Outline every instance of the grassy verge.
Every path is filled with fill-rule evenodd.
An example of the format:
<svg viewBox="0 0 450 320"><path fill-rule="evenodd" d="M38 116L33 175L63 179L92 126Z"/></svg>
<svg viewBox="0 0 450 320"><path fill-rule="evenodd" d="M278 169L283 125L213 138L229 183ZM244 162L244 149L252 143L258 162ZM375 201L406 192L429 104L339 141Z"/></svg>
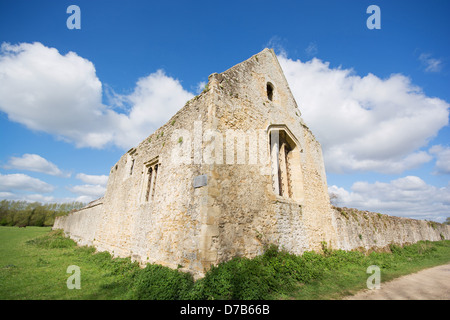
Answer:
<svg viewBox="0 0 450 320"><path fill-rule="evenodd" d="M73 241L64 237L60 232L50 231L50 228L32 227L21 229L14 227L0 227L0 241L2 245L0 249L0 299L105 299L119 299L125 296L126 291L118 291L113 284L120 284L126 277L126 271L122 272L121 267L132 268L139 268L126 259L111 259L110 255L101 253L95 254L93 248L77 247ZM76 265L80 267L81 273L81 290L68 290L67 281L71 274L67 273L67 268L71 265Z"/></svg>
<svg viewBox="0 0 450 320"><path fill-rule="evenodd" d="M391 246L392 253L374 253L367 255L358 252L328 251L324 254L308 252L299 257L279 250L275 247L269 247L263 255L252 259L236 258L212 268L203 279L194 282L190 275L158 265L149 265L142 269L128 259L114 259L107 253L95 253L94 249L85 247L77 247L73 241L62 236L61 232L53 232L48 228L30 227L23 229L12 227L0 227L0 299L185 299L339 299L366 287L366 281L369 276L366 272L368 266L377 264L381 269L381 280L384 281L425 268L450 262L450 241L422 242L405 247ZM67 280L71 275L66 272L70 265L79 266L81 274L81 289L68 290Z"/></svg>

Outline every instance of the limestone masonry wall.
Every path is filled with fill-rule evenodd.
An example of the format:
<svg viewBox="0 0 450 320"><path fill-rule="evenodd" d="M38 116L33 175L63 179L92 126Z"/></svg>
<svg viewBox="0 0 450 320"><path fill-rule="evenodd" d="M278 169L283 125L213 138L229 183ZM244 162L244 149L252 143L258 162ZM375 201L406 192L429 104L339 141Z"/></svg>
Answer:
<svg viewBox="0 0 450 320"><path fill-rule="evenodd" d="M71 213L65 216L56 217L53 229L63 229L66 235L75 241L80 245L92 246L94 242L97 229L103 212L102 207L103 207L102 198L91 203L84 208Z"/></svg>
<svg viewBox="0 0 450 320"><path fill-rule="evenodd" d="M360 248L384 247L393 242L398 244L411 243L420 240L450 239L449 228L438 224L341 209L331 209L321 146L305 123L273 50L266 49L220 74L210 74L208 85L203 92L189 101L165 124L134 148L125 153L111 169L104 197L73 213L56 219L53 229L63 229L66 234L82 245L91 245L100 251L108 251L115 256L130 257L141 264L154 263L191 272L198 278L211 266L228 260L238 255L251 258L262 253L268 244L274 244L296 254L311 250L320 251L324 242L332 247L349 250Z"/></svg>
<svg viewBox="0 0 450 320"><path fill-rule="evenodd" d="M402 245L414 243L423 240L437 241L445 239L450 239L450 226L430 221L418 220L406 218L391 216L383 214L346 208L336 208L332 208L334 222L337 230L338 238L338 242L335 247L346 250L360 249L361 250L383 249L392 244Z"/></svg>

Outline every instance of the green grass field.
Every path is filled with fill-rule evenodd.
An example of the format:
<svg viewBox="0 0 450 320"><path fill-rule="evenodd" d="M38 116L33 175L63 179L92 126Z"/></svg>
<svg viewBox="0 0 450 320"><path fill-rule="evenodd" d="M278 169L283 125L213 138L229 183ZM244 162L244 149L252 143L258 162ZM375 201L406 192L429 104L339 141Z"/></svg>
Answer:
<svg viewBox="0 0 450 320"><path fill-rule="evenodd" d="M0 227L0 299L55 300L83 299L87 300L136 299L272 299L339 299L358 290L366 288L366 281L369 276L366 272L368 266L377 264L381 269L381 281L387 281L396 277L430 267L450 262L450 241L422 242L405 247L391 246L392 253L373 253L366 255L358 252L328 251L323 254L308 252L299 257L272 247L268 248L265 254L254 259L236 258L211 269L203 279L194 282L190 275L158 265L149 265L145 268L140 268L128 259L114 259L107 253L95 253L94 249L76 246L72 240L63 237L61 232L55 232L43 227ZM67 272L67 268L73 264L80 268L80 289L68 289L67 281L72 274Z"/></svg>
<svg viewBox="0 0 450 320"><path fill-rule="evenodd" d="M0 248L0 299L89 299L119 299L125 297L126 292L116 292L113 285L121 282L122 274L112 274L111 270L106 270L104 264L113 260L106 254L93 255L93 249L77 247L72 240L64 238L58 233L51 232L50 228L44 227L29 227L25 228L9 227L0 227L0 240L2 244ZM67 273L67 268L71 265L76 265L80 267L81 273L81 290L67 288L67 281L71 274Z"/></svg>

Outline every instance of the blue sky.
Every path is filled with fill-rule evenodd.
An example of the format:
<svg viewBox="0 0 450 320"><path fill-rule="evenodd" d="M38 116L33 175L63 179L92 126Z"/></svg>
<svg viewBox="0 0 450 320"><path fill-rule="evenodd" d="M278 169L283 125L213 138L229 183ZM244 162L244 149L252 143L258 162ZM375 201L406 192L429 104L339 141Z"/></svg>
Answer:
<svg viewBox="0 0 450 320"><path fill-rule="evenodd" d="M228 1L224 3L205 1L17 1L3 0L0 6L0 198L47 202L80 200L89 202L104 193L107 174L120 156L163 124L192 97L214 72L222 72L267 47L274 47L305 121L322 144L330 192L337 195L338 205L409 217L441 221L450 215L450 151L448 119L450 103L450 42L449 1L353 0L331 1ZM70 15L65 11L73 3L81 8L81 29L68 29L66 23ZM381 29L367 29L366 22L371 15L365 12L370 5L377 5L381 11Z"/></svg>

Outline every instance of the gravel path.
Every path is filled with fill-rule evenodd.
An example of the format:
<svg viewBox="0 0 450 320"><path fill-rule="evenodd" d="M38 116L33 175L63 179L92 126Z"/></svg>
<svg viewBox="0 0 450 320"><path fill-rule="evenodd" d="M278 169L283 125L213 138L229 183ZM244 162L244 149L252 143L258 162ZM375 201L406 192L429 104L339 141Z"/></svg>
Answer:
<svg viewBox="0 0 450 320"><path fill-rule="evenodd" d="M345 298L345 300L450 300L450 264L447 264L423 270L416 273L400 277L386 283L381 282L381 286L380 289L364 290L356 294L356 295Z"/></svg>

